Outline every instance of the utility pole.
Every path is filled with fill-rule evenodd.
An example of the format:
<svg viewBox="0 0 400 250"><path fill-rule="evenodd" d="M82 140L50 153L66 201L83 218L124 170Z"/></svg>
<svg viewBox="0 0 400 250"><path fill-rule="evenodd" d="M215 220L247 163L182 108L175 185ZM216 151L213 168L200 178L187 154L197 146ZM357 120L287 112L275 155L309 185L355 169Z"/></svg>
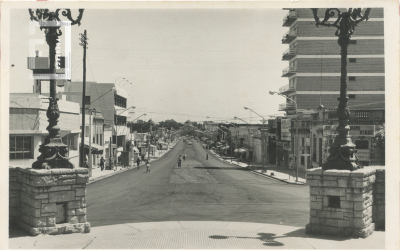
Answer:
<svg viewBox="0 0 400 250"><path fill-rule="evenodd" d="M149 128L148 137L148 160L150 157L150 139L152 128L152 120L149 120L150 130Z"/></svg>
<svg viewBox="0 0 400 250"><path fill-rule="evenodd" d="M83 54L83 81L82 100L82 121L81 138L80 167L83 167L84 159L85 158L84 153L84 140L85 134L84 136L85 128L85 100L86 80L86 58L87 40L87 33L85 29L84 34L79 34L81 35L80 39L81 43L80 44L83 48L84 49Z"/></svg>

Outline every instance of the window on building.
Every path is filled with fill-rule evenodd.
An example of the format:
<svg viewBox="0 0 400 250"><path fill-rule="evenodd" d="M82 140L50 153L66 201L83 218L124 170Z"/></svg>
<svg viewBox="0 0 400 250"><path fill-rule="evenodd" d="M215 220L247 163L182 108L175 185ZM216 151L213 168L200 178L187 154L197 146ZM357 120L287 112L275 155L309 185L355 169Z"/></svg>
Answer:
<svg viewBox="0 0 400 250"><path fill-rule="evenodd" d="M70 148L76 150L77 149L76 146L75 141L76 137L74 136L69 136L69 138Z"/></svg>
<svg viewBox="0 0 400 250"><path fill-rule="evenodd" d="M89 96L85 96L84 100L84 104L86 105L90 105L91 101L91 97Z"/></svg>
<svg viewBox="0 0 400 250"><path fill-rule="evenodd" d="M338 118L337 113L338 112L331 112L329 113L328 114L328 119L334 119Z"/></svg>
<svg viewBox="0 0 400 250"><path fill-rule="evenodd" d="M124 116L120 116L116 115L114 117L114 121L116 125L126 125L126 120L128 119Z"/></svg>
<svg viewBox="0 0 400 250"><path fill-rule="evenodd" d="M10 143L10 148L9 155L10 159L31 159L33 158L32 149L32 137L26 136L10 136L9 145Z"/></svg>
<svg viewBox="0 0 400 250"><path fill-rule="evenodd" d="M85 137L89 137L89 126L85 126Z"/></svg>
<svg viewBox="0 0 400 250"><path fill-rule="evenodd" d="M116 106L126 108L127 103L127 99L123 97L116 94L114 94L115 107Z"/></svg>
<svg viewBox="0 0 400 250"><path fill-rule="evenodd" d="M100 134L100 140L99 143L101 147L103 144L103 134Z"/></svg>
<svg viewBox="0 0 400 250"><path fill-rule="evenodd" d="M349 77L349 81L356 81L356 77L352 76L354 77Z"/></svg>
<svg viewBox="0 0 400 250"><path fill-rule="evenodd" d="M351 40L350 39L349 44L357 44L357 40Z"/></svg>
<svg viewBox="0 0 400 250"><path fill-rule="evenodd" d="M369 149L369 141L367 140L355 140L356 149Z"/></svg>
<svg viewBox="0 0 400 250"><path fill-rule="evenodd" d="M369 118L370 116L370 112L368 111L355 111L355 117L358 118Z"/></svg>
<svg viewBox="0 0 400 250"><path fill-rule="evenodd" d="M356 63L356 58L349 58L349 62L352 63Z"/></svg>
<svg viewBox="0 0 400 250"><path fill-rule="evenodd" d="M312 152L313 150L312 159L314 161L316 161L316 154L317 150L316 152L317 144L317 138L314 137L313 139Z"/></svg>
<svg viewBox="0 0 400 250"><path fill-rule="evenodd" d="M304 138L301 138L301 145L304 146L306 145L304 144L305 142Z"/></svg>
<svg viewBox="0 0 400 250"><path fill-rule="evenodd" d="M356 95L354 94L350 94L352 95L348 95L349 99L355 99L356 97Z"/></svg>

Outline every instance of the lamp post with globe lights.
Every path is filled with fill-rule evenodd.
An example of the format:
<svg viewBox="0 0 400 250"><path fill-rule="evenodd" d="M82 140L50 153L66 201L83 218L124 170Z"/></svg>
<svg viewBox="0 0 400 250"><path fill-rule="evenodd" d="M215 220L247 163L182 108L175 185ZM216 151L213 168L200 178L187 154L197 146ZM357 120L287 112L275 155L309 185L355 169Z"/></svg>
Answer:
<svg viewBox="0 0 400 250"><path fill-rule="evenodd" d="M371 8L367 8L363 14L361 8L349 8L345 13L336 8L330 8L326 9L324 18L322 22L318 16L318 8L312 8L311 10L317 26L335 27L337 29L334 35L338 36L338 44L341 49L341 66L340 89L340 96L338 99L339 102L337 112L339 123L337 130L338 134L335 138L333 143L329 149L329 155L326 163L323 164L322 170L335 169L348 170L352 171L362 167L362 166L355 154L356 153L355 144L353 144L349 133L350 127L347 125L350 117L350 111L348 107L347 82L347 62L348 46L350 43L350 38L353 34L357 25L361 22L368 19ZM331 19L335 19L331 22L327 22Z"/></svg>
<svg viewBox="0 0 400 250"><path fill-rule="evenodd" d="M49 53L50 67L48 72L50 76L50 82L49 105L46 114L48 118L49 124L46 130L50 133L46 137L43 144L39 146L39 151L41 154L32 165L32 168L37 169L68 168L74 168L74 166L69 160L66 153L68 152L67 145L63 144L62 140L59 134L60 127L57 125L60 114L58 106L58 99L56 96L56 69L55 65L56 61L56 46L62 33L60 29L62 24L59 14L60 10L63 17L66 17L70 23L70 25L80 24L83 14L84 9L79 9L79 15L75 20L72 18L70 9L56 9L55 11L51 11L48 9L37 9L34 11L29 8L30 20L38 22L40 25L40 29L45 31L46 37L46 41L49 46Z"/></svg>
<svg viewBox="0 0 400 250"><path fill-rule="evenodd" d="M298 180L298 174L299 158L299 139L300 141L298 130L299 125L298 122L298 117L299 115L297 113L297 103L294 99L289 97L285 95L283 95L275 91L269 91L269 94L272 95L276 94L282 96L295 103L296 124L296 138L295 143L296 141L294 148L295 146L295 155L296 173L296 183Z"/></svg>

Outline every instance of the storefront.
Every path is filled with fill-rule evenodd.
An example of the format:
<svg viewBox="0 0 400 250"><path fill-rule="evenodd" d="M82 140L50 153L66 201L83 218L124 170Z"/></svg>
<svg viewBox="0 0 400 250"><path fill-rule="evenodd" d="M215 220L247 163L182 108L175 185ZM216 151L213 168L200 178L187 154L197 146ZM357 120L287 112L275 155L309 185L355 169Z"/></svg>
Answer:
<svg viewBox="0 0 400 250"><path fill-rule="evenodd" d="M289 168L290 159L289 157L291 153L291 142L285 142L287 141L283 142L282 146L283 158L283 166Z"/></svg>
<svg viewBox="0 0 400 250"><path fill-rule="evenodd" d="M371 165L373 157L371 157L375 150L373 147L373 143L375 132L375 125L350 125L349 135L351 136L353 142L356 146L357 151L356 156L361 163L365 166ZM327 158L329 155L328 148L332 145L337 134L336 127L337 129L337 125L323 125L323 136L322 140L323 148L323 162L325 163Z"/></svg>
<svg viewBox="0 0 400 250"><path fill-rule="evenodd" d="M285 118L287 119L281 119L281 130L280 128L281 136L280 136L282 143L282 157L281 166L287 167L288 168L289 167L289 163L290 161L289 156L291 152L290 144L291 140L291 135L290 131L291 127L291 119L289 118Z"/></svg>
<svg viewBox="0 0 400 250"><path fill-rule="evenodd" d="M284 162L283 153L283 142L281 141L277 141L276 144L276 152L277 166L283 166Z"/></svg>

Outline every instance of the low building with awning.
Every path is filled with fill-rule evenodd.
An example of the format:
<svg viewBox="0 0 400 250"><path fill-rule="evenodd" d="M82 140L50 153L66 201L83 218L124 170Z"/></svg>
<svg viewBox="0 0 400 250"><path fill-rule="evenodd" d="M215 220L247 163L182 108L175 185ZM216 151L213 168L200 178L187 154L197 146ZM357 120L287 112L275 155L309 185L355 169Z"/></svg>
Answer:
<svg viewBox="0 0 400 250"><path fill-rule="evenodd" d="M31 166L40 154L39 147L48 135L48 131L46 129L49 124L46 113L48 108L48 96L35 93L11 93L9 103L9 162L10 166ZM60 115L58 121L58 125L60 129L59 134L63 142L69 148L68 156L71 162L77 167L79 166L79 152L78 141L80 133L80 104L62 100L58 100L58 104Z"/></svg>

